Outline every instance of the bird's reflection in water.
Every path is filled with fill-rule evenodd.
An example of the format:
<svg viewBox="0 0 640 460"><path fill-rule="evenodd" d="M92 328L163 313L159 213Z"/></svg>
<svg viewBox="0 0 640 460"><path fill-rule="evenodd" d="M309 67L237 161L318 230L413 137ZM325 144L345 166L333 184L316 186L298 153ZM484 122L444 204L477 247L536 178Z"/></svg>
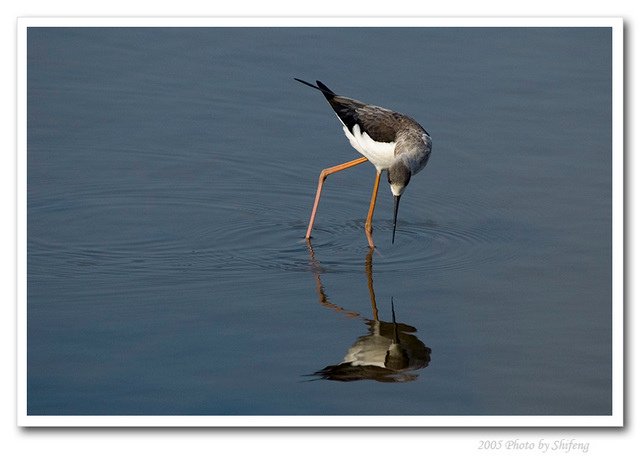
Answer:
<svg viewBox="0 0 640 460"><path fill-rule="evenodd" d="M414 371L427 367L430 361L431 350L413 334L417 331L414 327L396 321L393 299L391 299L391 322L380 321L373 284L373 248L366 254L365 269L369 291L373 319L365 319L368 329L368 334L359 337L349 349L341 363L329 366L312 374L321 379L341 381L372 380L383 382L405 382L415 380L418 376ZM322 305L343 313L351 317L362 317L359 313L347 310L329 301L320 277L320 267L317 261L312 246L308 244L319 301Z"/></svg>

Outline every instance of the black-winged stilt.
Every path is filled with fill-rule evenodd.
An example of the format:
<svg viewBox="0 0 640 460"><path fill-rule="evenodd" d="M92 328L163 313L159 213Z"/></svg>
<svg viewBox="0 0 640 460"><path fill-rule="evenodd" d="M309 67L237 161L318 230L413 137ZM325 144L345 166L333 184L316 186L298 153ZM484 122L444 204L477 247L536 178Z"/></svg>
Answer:
<svg viewBox="0 0 640 460"><path fill-rule="evenodd" d="M380 107L366 104L356 100L336 94L320 81L316 81L316 85L294 78L298 81L322 92L342 123L344 132L351 144L363 157L322 170L320 175L315 199L305 239L310 239L324 181L329 175L355 166L368 160L376 167L376 175L369 210L365 224L365 231L370 248L374 247L372 236L372 221L381 173L386 170L388 174L388 180L394 199L394 219L392 241L394 243L399 202L403 192L412 177L424 168L431 154L432 142L429 133L413 119L405 115Z"/></svg>

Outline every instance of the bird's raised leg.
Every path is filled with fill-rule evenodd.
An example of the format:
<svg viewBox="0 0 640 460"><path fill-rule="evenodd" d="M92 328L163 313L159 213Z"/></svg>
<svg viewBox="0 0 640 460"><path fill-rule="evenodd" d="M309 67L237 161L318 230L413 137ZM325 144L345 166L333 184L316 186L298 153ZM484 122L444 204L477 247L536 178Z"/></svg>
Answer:
<svg viewBox="0 0 640 460"><path fill-rule="evenodd" d="M377 171L373 189L372 194L369 210L365 224L365 231L367 238L370 249L375 247L372 236L373 227L372 226L372 221L375 207L381 174L381 171Z"/></svg>
<svg viewBox="0 0 640 460"><path fill-rule="evenodd" d="M329 175L349 168L360 164L367 161L367 157L361 157L352 161L321 170L318 182L318 186L314 203L305 239L310 239L321 194L324 182Z"/></svg>

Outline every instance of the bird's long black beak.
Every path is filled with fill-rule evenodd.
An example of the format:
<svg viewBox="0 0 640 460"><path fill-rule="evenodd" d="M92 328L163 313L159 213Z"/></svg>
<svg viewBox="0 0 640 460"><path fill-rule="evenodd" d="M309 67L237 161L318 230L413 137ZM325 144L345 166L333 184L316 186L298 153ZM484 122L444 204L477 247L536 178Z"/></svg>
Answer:
<svg viewBox="0 0 640 460"><path fill-rule="evenodd" d="M394 196L394 222L393 227L392 244L394 243L395 237L396 228L397 220L398 209L401 196L402 195L396 195L398 196Z"/></svg>

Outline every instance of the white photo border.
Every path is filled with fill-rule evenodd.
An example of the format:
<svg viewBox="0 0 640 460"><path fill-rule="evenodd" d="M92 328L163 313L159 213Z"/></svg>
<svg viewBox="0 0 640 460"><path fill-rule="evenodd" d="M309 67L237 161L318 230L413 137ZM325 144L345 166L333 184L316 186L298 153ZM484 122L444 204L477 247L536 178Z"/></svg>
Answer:
<svg viewBox="0 0 640 460"><path fill-rule="evenodd" d="M617 17L587 18L323 18L316 17L281 18L17 18L17 143L17 396L17 425L24 427L620 427L624 426L624 174L623 20ZM27 115L26 111L27 31L28 27L595 27L612 28L612 278L612 414L605 416L148 416L35 416L27 414L27 267L26 263L27 239Z"/></svg>

